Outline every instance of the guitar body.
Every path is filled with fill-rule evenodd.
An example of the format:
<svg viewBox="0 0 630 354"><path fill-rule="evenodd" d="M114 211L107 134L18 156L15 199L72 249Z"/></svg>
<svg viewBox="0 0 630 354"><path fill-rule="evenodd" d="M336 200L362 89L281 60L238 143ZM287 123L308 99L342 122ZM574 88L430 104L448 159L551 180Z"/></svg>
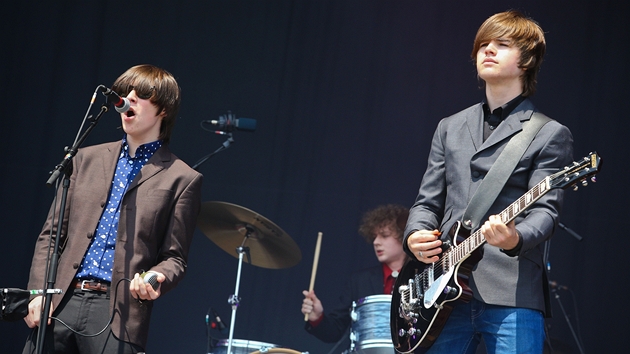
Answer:
<svg viewBox="0 0 630 354"><path fill-rule="evenodd" d="M402 306L394 306L394 304L403 304L401 292L395 291L392 295L392 304L390 318L394 348L400 353L425 353L433 344L441 332L453 308L459 301L468 302L472 297L472 292L468 285L468 281L474 265L482 258L481 250L478 249L450 272L442 275L440 281L434 283L435 291L433 297L437 298L432 306L425 307L421 301L404 311ZM394 289L399 289L403 286L409 285L409 279L414 280L420 274L427 271L432 266L412 259L405 264L396 280ZM451 243L458 244L471 234L457 222L449 232ZM417 294L424 296L426 288L421 290L416 286ZM407 317L400 312L415 313L414 317ZM401 329L406 335L400 336Z"/></svg>

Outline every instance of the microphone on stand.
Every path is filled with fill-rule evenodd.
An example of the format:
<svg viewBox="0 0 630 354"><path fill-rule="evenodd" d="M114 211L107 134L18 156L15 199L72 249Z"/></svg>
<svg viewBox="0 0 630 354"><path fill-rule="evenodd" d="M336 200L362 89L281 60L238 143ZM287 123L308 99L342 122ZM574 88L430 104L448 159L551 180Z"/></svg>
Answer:
<svg viewBox="0 0 630 354"><path fill-rule="evenodd" d="M212 321L209 321L209 315L206 315L206 321L209 322L209 326L213 329L215 329L219 331L219 332L223 334L227 333L227 327L223 322L216 311L212 308L210 308L210 312L211 311L214 318Z"/></svg>
<svg viewBox="0 0 630 354"><path fill-rule="evenodd" d="M118 113L123 113L127 112L130 108L130 104L129 100L125 97L121 97L114 91L110 89L102 86L103 93L107 98L107 102L112 104Z"/></svg>
<svg viewBox="0 0 630 354"><path fill-rule="evenodd" d="M216 126L218 130L214 133L221 134L229 133L235 130L246 131L252 132L256 130L257 123L256 119L246 118L235 118L235 115L228 113L228 114L220 116L218 120L205 120L201 123L208 123Z"/></svg>

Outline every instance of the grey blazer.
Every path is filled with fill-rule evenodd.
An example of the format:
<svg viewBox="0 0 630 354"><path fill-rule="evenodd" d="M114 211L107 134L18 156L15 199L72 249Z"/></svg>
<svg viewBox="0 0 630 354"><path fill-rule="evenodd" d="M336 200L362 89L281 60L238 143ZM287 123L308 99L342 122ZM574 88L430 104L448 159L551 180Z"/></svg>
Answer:
<svg viewBox="0 0 630 354"><path fill-rule="evenodd" d="M122 278L132 278L136 272L154 270L165 274L166 279L161 285L162 295L175 287L185 274L189 249L193 236L200 207L202 175L192 169L170 152L167 146L162 146L149 160L138 174L124 195L121 205L112 277L112 287ZM69 287L81 263L106 203L122 144L118 141L80 149L73 161L73 167L62 233L62 248L55 287L70 293ZM111 329L117 338L145 347L147 341L150 317L153 303L145 300L141 305L130 297L129 282L123 281L118 287L117 304L111 294L110 309L114 309L115 314ZM37 241L31 268L28 288L41 288L45 281L46 254L48 250L49 230L53 226L53 237L56 233L58 209L54 221L51 217L52 208ZM63 295L53 295L53 303L56 310Z"/></svg>
<svg viewBox="0 0 630 354"><path fill-rule="evenodd" d="M461 219L469 201L494 162L503 150L511 137L522 130L523 123L531 118L536 109L530 99L525 99L496 129L484 143L483 138L483 115L482 104L477 104L440 121L433 137L427 168L422 180L417 198L410 211L403 244L407 252L412 256L406 244L406 237L415 230L428 230L439 229L445 238L455 222ZM483 247L483 257L473 270L470 285L475 298L489 304L530 308L545 312L545 280L542 254L544 241L551 237L556 226L563 199L563 190L552 190L516 219L516 227L523 239L522 249L517 257L510 257L497 248L486 243ZM500 212L544 178L573 162L573 138L568 128L552 120L538 132L482 222L490 215Z"/></svg>

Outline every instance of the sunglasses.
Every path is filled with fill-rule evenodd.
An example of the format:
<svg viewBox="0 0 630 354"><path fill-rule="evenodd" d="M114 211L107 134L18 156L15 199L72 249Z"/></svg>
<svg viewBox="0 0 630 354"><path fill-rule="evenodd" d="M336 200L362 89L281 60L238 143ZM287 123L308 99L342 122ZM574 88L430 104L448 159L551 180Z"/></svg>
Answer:
<svg viewBox="0 0 630 354"><path fill-rule="evenodd" d="M140 82L134 84L136 85L125 84L113 86L113 90L117 93L122 97L126 97L131 91L135 90L137 96L142 99L148 99L152 97L156 88L152 85L147 82L142 81Z"/></svg>

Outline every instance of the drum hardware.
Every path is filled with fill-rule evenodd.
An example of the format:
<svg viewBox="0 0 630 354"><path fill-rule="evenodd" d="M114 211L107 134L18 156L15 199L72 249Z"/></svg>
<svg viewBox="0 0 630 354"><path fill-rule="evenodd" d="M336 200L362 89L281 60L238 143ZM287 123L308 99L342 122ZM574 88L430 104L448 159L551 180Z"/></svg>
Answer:
<svg viewBox="0 0 630 354"><path fill-rule="evenodd" d="M229 336L227 343L227 353L232 354L233 337L235 325L236 312L241 300L238 295L240 286L240 280L244 255L247 255L247 263L264 268L276 269L292 267L301 261L301 251L295 242L278 226L263 216L248 209L234 204L216 201L202 203L200 214L197 221L197 226L208 238L225 251L238 258L238 264L234 294L229 297L228 301L232 310L230 325Z"/></svg>

